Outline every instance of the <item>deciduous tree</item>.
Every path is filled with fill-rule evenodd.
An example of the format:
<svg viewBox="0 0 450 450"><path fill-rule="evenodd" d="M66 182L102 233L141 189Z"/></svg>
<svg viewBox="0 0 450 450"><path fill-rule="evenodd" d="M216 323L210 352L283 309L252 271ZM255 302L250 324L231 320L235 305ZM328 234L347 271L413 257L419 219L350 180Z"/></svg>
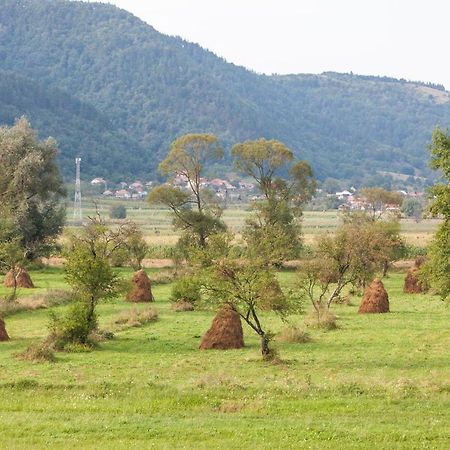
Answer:
<svg viewBox="0 0 450 450"><path fill-rule="evenodd" d="M312 196L315 190L316 184L311 168L306 161L295 161L292 151L279 141L273 140L260 139L255 141L248 141L235 145L232 150L236 170L255 179L264 200L256 201L253 206L255 213L247 222L244 236L248 244L251 256L263 256L269 264L279 265L284 260L298 256L301 245L300 232L300 221L303 206Z"/></svg>
<svg viewBox="0 0 450 450"><path fill-rule="evenodd" d="M0 203L8 208L21 235L21 241L26 257L32 259L47 253L54 243L56 238L61 232L65 218L65 211L61 201L65 194L65 188L56 163L56 157L58 149L54 140L50 138L41 142L27 120L23 117L11 127L0 127Z"/></svg>
<svg viewBox="0 0 450 450"><path fill-rule="evenodd" d="M186 183L188 189L184 189L168 184L162 185L155 188L149 193L149 202L155 204L162 204L168 207L173 213L173 223L176 229L182 230L183 234L178 244L185 249L185 256L190 257L187 248L192 246L204 249L207 247L209 238L213 235L222 232L226 229L225 224L220 219L222 211L212 193L201 186L201 177L206 163L212 163L222 157L223 152L215 136L208 134L188 134L177 139L173 144L166 159L160 165L160 171L167 176L177 177Z"/></svg>
<svg viewBox="0 0 450 450"><path fill-rule="evenodd" d="M430 209L431 215L442 217L443 219L429 247L427 262L420 269L429 282L436 288L443 299L448 299L450 296L450 136L448 131L442 131L438 126L434 131L432 137L432 142L430 146L431 157L430 166L434 169L440 171L442 181L435 184L429 191L429 197L431 201Z"/></svg>

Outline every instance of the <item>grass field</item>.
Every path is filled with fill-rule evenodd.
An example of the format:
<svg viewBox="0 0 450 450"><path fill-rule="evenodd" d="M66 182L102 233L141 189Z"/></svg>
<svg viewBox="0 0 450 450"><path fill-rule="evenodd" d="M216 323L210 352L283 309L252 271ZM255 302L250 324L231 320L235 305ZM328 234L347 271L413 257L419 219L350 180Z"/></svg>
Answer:
<svg viewBox="0 0 450 450"><path fill-rule="evenodd" d="M16 359L14 353L25 349L33 340L45 338L49 310L25 311L5 318L12 341L0 344L0 447L10 449L186 448L211 449L259 448L264 449L444 449L450 446L450 329L448 325L449 311L438 298L430 295L404 295L401 291L404 273L393 273L385 282L390 298L392 313L383 315L357 315L358 298L354 298L351 306L338 305L333 308L339 319L339 329L326 332L311 329L312 342L304 344L276 343L282 362L274 364L260 360L258 339L245 327L246 346L243 350L221 351L199 351L198 347L201 336L210 325L213 313L205 311L175 313L171 311L169 300L170 285L155 285L154 290L159 319L142 327L119 331L113 321L122 311L133 307L119 299L102 305L98 308L102 328L115 330L115 338L101 344L99 349L89 353L59 353L55 363L36 364ZM64 287L62 272L56 268L31 273L42 294L49 288ZM267 315L263 319L275 333L284 326L275 316ZM283 283L293 282L294 272L283 272L279 275ZM305 317L295 317L293 322L302 323ZM51 309L63 312L65 305Z"/></svg>

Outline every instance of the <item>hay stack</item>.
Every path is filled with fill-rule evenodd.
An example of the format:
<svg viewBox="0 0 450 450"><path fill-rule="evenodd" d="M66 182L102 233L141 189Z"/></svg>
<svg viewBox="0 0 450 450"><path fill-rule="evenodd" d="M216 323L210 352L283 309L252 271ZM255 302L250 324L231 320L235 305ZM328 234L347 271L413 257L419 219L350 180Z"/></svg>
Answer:
<svg viewBox="0 0 450 450"><path fill-rule="evenodd" d="M359 313L385 313L389 312L389 302L388 295L385 289L383 284L380 279L375 279L365 290L358 312Z"/></svg>
<svg viewBox="0 0 450 450"><path fill-rule="evenodd" d="M24 268L21 267L15 270L16 274L16 288L34 288L34 285L29 274ZM15 283L14 282L14 270L10 270L6 275L3 283L4 287L9 288L14 288Z"/></svg>
<svg viewBox="0 0 450 450"><path fill-rule="evenodd" d="M405 278L403 292L409 294L422 293L427 292L428 288L427 284L421 281L419 276L419 272L420 268L425 261L424 257L420 256L416 258L414 266L409 269L408 270Z"/></svg>
<svg viewBox="0 0 450 450"><path fill-rule="evenodd" d="M132 302L153 302L153 295L152 295L150 279L145 271L141 269L134 274L132 280L132 287L131 291L127 295L126 300Z"/></svg>
<svg viewBox="0 0 450 450"><path fill-rule="evenodd" d="M5 326L4 320L0 318L0 341L7 341L10 339L6 331Z"/></svg>
<svg viewBox="0 0 450 450"><path fill-rule="evenodd" d="M243 331L239 314L234 310L233 306L229 304L225 304L218 312L214 318L211 327L204 335L199 348L202 349L222 349L222 350L244 348Z"/></svg>

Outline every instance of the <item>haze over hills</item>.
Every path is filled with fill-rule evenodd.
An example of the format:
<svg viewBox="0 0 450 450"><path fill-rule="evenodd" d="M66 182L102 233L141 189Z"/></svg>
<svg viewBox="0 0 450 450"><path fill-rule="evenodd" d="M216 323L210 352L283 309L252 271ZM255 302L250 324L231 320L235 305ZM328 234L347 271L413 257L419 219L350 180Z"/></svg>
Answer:
<svg viewBox="0 0 450 450"><path fill-rule="evenodd" d="M91 162L84 169L86 175L105 175L118 180L127 174L142 176L150 173L165 155L172 140L186 132L214 132L226 147L243 140L263 137L283 140L300 158L310 160L319 178L334 177L360 183L378 171L398 172L409 175L426 175L428 154L425 147L436 123L446 127L450 122L450 95L440 86L379 77L363 77L350 74L326 73L319 75L266 76L260 75L229 63L196 45L175 37L166 36L132 15L111 5L53 0L3 0L0 12L0 68L7 72L0 72L0 82L1 122L11 123L14 115L28 114L42 136L50 134L57 138L62 149L61 166L66 177L72 173L74 155L80 154ZM57 109L50 101L33 104L34 88L39 99L65 97ZM16 95L9 95L7 113L3 105L10 77L14 79ZM26 87L24 96L18 86L22 82Z"/></svg>

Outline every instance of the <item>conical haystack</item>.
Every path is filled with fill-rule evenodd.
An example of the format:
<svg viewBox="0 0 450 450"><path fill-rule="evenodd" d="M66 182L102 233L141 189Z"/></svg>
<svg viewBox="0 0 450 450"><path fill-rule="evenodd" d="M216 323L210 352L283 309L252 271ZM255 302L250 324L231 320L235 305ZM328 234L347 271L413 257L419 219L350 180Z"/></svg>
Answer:
<svg viewBox="0 0 450 450"><path fill-rule="evenodd" d="M4 287L11 288L15 288L14 277L14 272L16 272L16 288L34 288L34 285L29 274L24 268L20 267L20 268L14 270L10 270L6 275L3 283Z"/></svg>
<svg viewBox="0 0 450 450"><path fill-rule="evenodd" d="M5 324L3 319L0 318L0 341L7 341L10 339L5 328Z"/></svg>
<svg viewBox="0 0 450 450"><path fill-rule="evenodd" d="M359 313L385 313L389 312L389 303L388 294L385 289L383 284L380 279L375 279L365 290L358 312Z"/></svg>
<svg viewBox="0 0 450 450"><path fill-rule="evenodd" d="M145 271L141 269L134 274L132 280L132 287L131 291L127 295L126 300L132 302L153 302L153 295L152 295L150 279Z"/></svg>
<svg viewBox="0 0 450 450"><path fill-rule="evenodd" d="M211 327L204 335L199 348L202 349L222 349L222 350L244 348L243 331L239 314L234 309L230 304L225 304L218 312L214 318Z"/></svg>
<svg viewBox="0 0 450 450"><path fill-rule="evenodd" d="M428 287L426 283L420 280L419 273L420 268L425 261L425 257L417 257L414 266L409 269L407 273L405 278L403 292L411 294L416 293L423 293L428 291Z"/></svg>

